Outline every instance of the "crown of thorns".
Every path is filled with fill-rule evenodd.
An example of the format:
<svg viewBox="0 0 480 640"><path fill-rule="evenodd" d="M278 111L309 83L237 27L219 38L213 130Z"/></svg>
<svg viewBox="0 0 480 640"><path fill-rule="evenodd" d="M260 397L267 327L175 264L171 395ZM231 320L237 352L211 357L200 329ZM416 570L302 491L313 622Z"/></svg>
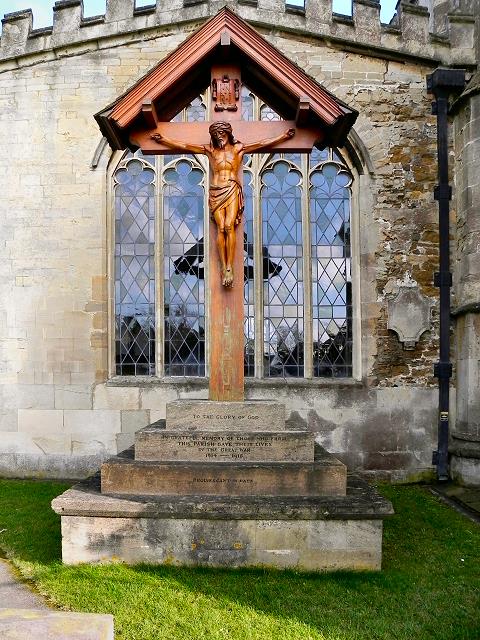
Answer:
<svg viewBox="0 0 480 640"><path fill-rule="evenodd" d="M236 143L233 135L232 125L230 123L226 122L219 121L214 123L210 125L209 130L210 135L212 136L215 134L227 133L230 139L230 143Z"/></svg>

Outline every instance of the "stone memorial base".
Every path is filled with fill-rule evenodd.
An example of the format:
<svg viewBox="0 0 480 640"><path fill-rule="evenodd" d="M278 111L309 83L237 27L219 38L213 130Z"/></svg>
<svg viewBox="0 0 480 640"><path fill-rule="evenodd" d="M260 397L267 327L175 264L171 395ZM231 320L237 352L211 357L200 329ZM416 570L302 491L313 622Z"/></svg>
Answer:
<svg viewBox="0 0 480 640"><path fill-rule="evenodd" d="M355 569L379 569L381 565L382 519L393 511L390 504L359 479L351 478L348 483L345 465L314 443L314 435L306 431L290 431L285 428L285 407L275 402L241 402L179 401L167 405L167 419L148 426L136 433L135 446L103 463L99 476L77 485L54 500L52 506L62 519L62 558L68 564L122 560L129 563L147 562L194 566L236 567L257 566L311 570Z"/></svg>
<svg viewBox="0 0 480 640"><path fill-rule="evenodd" d="M100 478L96 477L78 484L54 500L52 506L62 519L62 557L65 564L108 562L167 564L183 566L238 567L259 566L314 571L346 569L377 570L381 569L383 518L393 512L390 503L378 495L366 482L350 476L346 495L314 498L290 497L166 497L158 498L133 496L115 497L100 493Z"/></svg>

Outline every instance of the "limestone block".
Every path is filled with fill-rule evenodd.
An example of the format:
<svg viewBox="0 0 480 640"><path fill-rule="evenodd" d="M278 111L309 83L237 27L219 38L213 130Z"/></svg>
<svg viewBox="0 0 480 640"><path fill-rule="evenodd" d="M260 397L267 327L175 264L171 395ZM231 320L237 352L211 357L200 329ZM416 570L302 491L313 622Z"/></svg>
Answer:
<svg viewBox="0 0 480 640"><path fill-rule="evenodd" d="M290 568L310 571L348 569L379 570L381 566L382 521L372 520L293 520L236 520L120 518L62 516L62 559L65 564L76 564L82 562L107 562L119 558L128 563L147 562L157 564L167 563L176 565L226 567L265 566L275 568Z"/></svg>
<svg viewBox="0 0 480 640"><path fill-rule="evenodd" d="M0 43L0 52L2 56L8 57L23 53L28 37L33 25L33 14L30 8L22 11L6 14L2 20L3 28Z"/></svg>
<svg viewBox="0 0 480 640"><path fill-rule="evenodd" d="M71 479L81 479L96 473L107 455L104 451L89 455L45 454L38 446L33 443L31 451L26 447L17 447L19 451L3 453L0 449L0 476L14 478L39 478L43 480L48 478Z"/></svg>
<svg viewBox="0 0 480 640"><path fill-rule="evenodd" d="M403 38L412 43L412 47L416 45L419 47L428 43L429 25L429 13L427 8L422 6L410 4L402 0L399 6L399 12L400 26Z"/></svg>
<svg viewBox="0 0 480 640"><path fill-rule="evenodd" d="M132 410L121 411L121 429L122 433L133 434L148 425L150 421L150 412L145 410L134 411Z"/></svg>
<svg viewBox="0 0 480 640"><path fill-rule="evenodd" d="M452 47L463 49L461 48L473 49L475 46L475 17L473 16L449 14L447 19L449 36Z"/></svg>
<svg viewBox="0 0 480 640"><path fill-rule="evenodd" d="M46 432L41 436L32 436L33 443L45 454L63 454L70 455L71 451L71 436L63 433L53 434Z"/></svg>
<svg viewBox="0 0 480 640"><path fill-rule="evenodd" d="M120 453L133 446L135 441L135 437L133 433L120 433L116 435L116 452Z"/></svg>
<svg viewBox="0 0 480 640"><path fill-rule="evenodd" d="M105 18L106 22L113 22L130 18L134 17L133 16L135 4L135 0L107 0L106 5L106 13Z"/></svg>
<svg viewBox="0 0 480 640"><path fill-rule="evenodd" d="M285 426L285 406L271 401L259 401L225 402L194 400L181 400L167 403L166 412L167 429L193 430L197 429L214 430L222 430L227 428L233 430L253 430L257 431L276 430L283 430Z"/></svg>
<svg viewBox="0 0 480 640"><path fill-rule="evenodd" d="M149 409L159 411L161 415L156 414L156 419L165 418L166 414L166 403L178 399L180 389L177 387L162 385L159 389L158 387L152 388L145 388L141 390L141 408L147 410Z"/></svg>
<svg viewBox="0 0 480 640"><path fill-rule="evenodd" d="M95 409L136 410L140 408L140 391L138 387L120 387L108 386L104 384L99 384L94 388L93 403L94 410Z"/></svg>
<svg viewBox="0 0 480 640"><path fill-rule="evenodd" d="M73 435L95 435L100 438L103 435L113 435L121 431L120 415L120 411L108 410L64 410L64 431Z"/></svg>
<svg viewBox="0 0 480 640"><path fill-rule="evenodd" d="M7 409L3 410L0 410L0 432L17 431L18 427L18 414L17 410L13 409Z"/></svg>
<svg viewBox="0 0 480 640"><path fill-rule="evenodd" d="M305 7L305 13L307 24L310 28L319 22L325 24L330 24L332 19L332 0L306 0Z"/></svg>
<svg viewBox="0 0 480 640"><path fill-rule="evenodd" d="M48 611L37 609L0 609L0 637L4 640L18 640L22 638L42 638L52 640L114 640L114 622L113 615Z"/></svg>
<svg viewBox="0 0 480 640"><path fill-rule="evenodd" d="M285 10L285 3L281 0L258 0L257 3L258 8L261 12L261 10L270 11L278 13L283 14Z"/></svg>
<svg viewBox="0 0 480 640"><path fill-rule="evenodd" d="M133 460L129 451L124 455L112 458L103 464L101 470L101 484L103 493L129 495L182 496L186 495L247 496L269 495L274 496L294 496L345 495L346 487L346 467L338 460L325 452L312 463L276 463L230 462L226 463L212 462L165 462Z"/></svg>
<svg viewBox="0 0 480 640"><path fill-rule="evenodd" d="M355 27L357 32L362 34L364 39L369 39L372 44L379 43L381 38L380 15L380 2L373 0L353 0L352 10Z"/></svg>
<svg viewBox="0 0 480 640"><path fill-rule="evenodd" d="M92 409L92 389L91 385L56 385L54 390L55 398L55 409Z"/></svg>
<svg viewBox="0 0 480 640"><path fill-rule="evenodd" d="M53 10L53 26L52 41L55 45L68 44L78 38L82 15L83 5L82 0L60 0L55 3Z"/></svg>
<svg viewBox="0 0 480 640"><path fill-rule="evenodd" d="M0 385L0 404L5 409L54 409L54 385L30 384L7 384L5 385Z"/></svg>
<svg viewBox="0 0 480 640"><path fill-rule="evenodd" d="M40 436L47 434L57 433L63 431L63 410L47 410L21 409L18 412L18 431L26 433L32 436Z"/></svg>
<svg viewBox="0 0 480 640"><path fill-rule="evenodd" d="M101 434L97 435L76 433L71 435L71 452L73 456L102 456L102 459L109 455L115 454L118 451L117 446L117 434Z"/></svg>
<svg viewBox="0 0 480 640"><path fill-rule="evenodd" d="M312 433L297 431L258 431L254 432L240 431L182 431L178 430L170 431L152 424L135 433L135 460L175 461L205 461L209 462L248 461L278 461L283 462L314 461L314 437Z"/></svg>
<svg viewBox="0 0 480 640"><path fill-rule="evenodd" d="M0 454L43 454L43 452L39 446L34 443L31 435L23 432L0 432Z"/></svg>
<svg viewBox="0 0 480 640"><path fill-rule="evenodd" d="M480 458L475 458L461 457L456 455L452 455L450 463L450 472L453 480L464 486L471 487L480 487Z"/></svg>

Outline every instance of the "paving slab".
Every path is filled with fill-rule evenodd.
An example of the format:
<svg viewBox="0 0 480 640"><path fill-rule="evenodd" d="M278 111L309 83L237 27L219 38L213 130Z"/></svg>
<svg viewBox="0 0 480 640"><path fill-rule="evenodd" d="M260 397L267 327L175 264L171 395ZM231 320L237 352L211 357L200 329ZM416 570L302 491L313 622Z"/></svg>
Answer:
<svg viewBox="0 0 480 640"><path fill-rule="evenodd" d="M480 523L480 488L468 487L464 487L453 483L439 484L432 487L432 491L447 500L453 506L458 508L466 515L475 521Z"/></svg>
<svg viewBox="0 0 480 640"><path fill-rule="evenodd" d="M0 558L0 602L3 607L23 609L33 609L46 610L48 608L44 600L36 593L30 589L24 584L17 579L8 561ZM0 633L0 638L3 638Z"/></svg>
<svg viewBox="0 0 480 640"><path fill-rule="evenodd" d="M113 616L109 615L47 611L35 609L25 609L5 608L0 610L0 640L110 640L114 640L114 633Z"/></svg>

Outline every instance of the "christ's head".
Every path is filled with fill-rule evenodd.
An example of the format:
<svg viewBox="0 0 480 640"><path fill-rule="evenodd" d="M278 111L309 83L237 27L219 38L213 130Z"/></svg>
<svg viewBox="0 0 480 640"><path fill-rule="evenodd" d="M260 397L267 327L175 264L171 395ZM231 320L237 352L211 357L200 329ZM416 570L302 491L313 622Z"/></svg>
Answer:
<svg viewBox="0 0 480 640"><path fill-rule="evenodd" d="M219 121L212 124L209 128L209 130L213 146L217 148L223 148L228 142L233 145L236 141L233 135L232 127L230 123L226 122Z"/></svg>

